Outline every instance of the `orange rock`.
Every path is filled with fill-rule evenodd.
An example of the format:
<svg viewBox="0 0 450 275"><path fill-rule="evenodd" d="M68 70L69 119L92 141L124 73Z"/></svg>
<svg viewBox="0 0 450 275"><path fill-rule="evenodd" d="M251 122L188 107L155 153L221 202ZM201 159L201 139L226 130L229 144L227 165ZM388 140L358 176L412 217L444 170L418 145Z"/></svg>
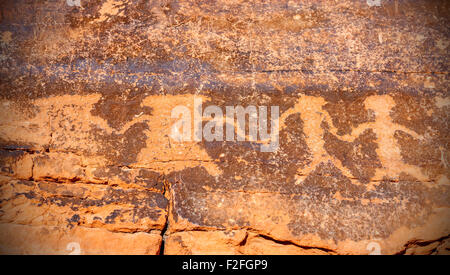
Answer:
<svg viewBox="0 0 450 275"><path fill-rule="evenodd" d="M0 254L62 254L77 255L100 254L147 254L154 255L159 253L162 238L161 235L152 233L137 233L133 234L123 233L114 233L104 229L98 228L89 228L77 227L73 229L69 229L61 227L47 226L36 226L12 224L0 224Z"/></svg>
<svg viewBox="0 0 450 275"><path fill-rule="evenodd" d="M164 242L164 254L444 254L449 252L450 218L450 161L449 134L450 106L448 69L450 1L381 1L381 7L365 1L342 0L337 2L276 0L264 1L135 1L11 1L2 1L0 17L0 248L2 253L68 253L67 248L95 254L123 253L156 254ZM247 133L238 133L243 140L229 141L209 140L179 142L173 138L174 124L179 120L171 114L178 105L204 120L184 125L193 134L198 127L220 120L220 116L202 116L200 112L215 106L225 114L227 107L254 106L260 119L260 106L279 107L279 146L272 153L260 150L267 142L259 128L257 140L249 140ZM204 108L195 111L195 99L201 99Z"/></svg>

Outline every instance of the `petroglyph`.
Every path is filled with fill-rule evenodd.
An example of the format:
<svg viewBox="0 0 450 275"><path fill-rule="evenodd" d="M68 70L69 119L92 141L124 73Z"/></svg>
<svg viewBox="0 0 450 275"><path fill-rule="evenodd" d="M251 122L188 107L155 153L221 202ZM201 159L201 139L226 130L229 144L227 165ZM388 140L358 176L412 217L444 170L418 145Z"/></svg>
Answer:
<svg viewBox="0 0 450 275"><path fill-rule="evenodd" d="M299 113L304 124L303 129L306 143L312 156L311 164L310 162L307 167L298 171L298 179L303 180L312 172L316 169L319 164L330 162L343 172L345 176L352 178L352 173L345 167L342 164L338 159L332 156L325 150L324 131L322 127L323 122L331 121L331 119L326 111L322 108L326 103L325 98L302 95L299 98L294 107L283 113L280 119L281 130L282 129L289 126L285 126L285 121L291 114Z"/></svg>
<svg viewBox="0 0 450 275"><path fill-rule="evenodd" d="M396 131L402 131L419 140L425 139L413 131L401 125L394 123L390 115L391 110L395 107L395 103L391 96L385 95L370 96L365 101L365 106L368 111L373 111L375 116L375 121L363 123L356 128L352 130L352 134L341 136L337 134L337 129L333 126L331 118L327 111L322 108L327 102L322 98L302 95L298 100L295 106L284 113L281 118L282 128L287 127L284 122L290 114L300 113L304 124L303 128L307 144L312 154L312 160L306 169L299 171L300 175L306 176L318 166L321 162L331 162L344 173L347 177L352 177L352 173L336 158L328 154L324 147L324 121L329 128L329 132L333 133L338 139L349 142L354 142L366 129L371 129L375 133L377 138L376 142L378 147L376 151L383 168L378 168L375 175L372 180L381 180L386 177L393 180L397 180L402 173L406 173L421 181L428 181L429 177L422 172L421 168L404 163L400 152L400 148L394 136Z"/></svg>
<svg viewBox="0 0 450 275"><path fill-rule="evenodd" d="M387 95L378 95L369 97L364 101L366 109L374 112L375 117L375 121L360 124L357 128L353 129L351 135L338 136L339 139L351 142L361 135L365 130L370 129L376 133L378 149L376 150L382 164L382 168L377 168L376 174L372 180L381 180L386 177L393 180L398 180L401 173L406 173L421 181L428 181L429 177L421 171L420 167L409 165L405 163L401 155L400 148L394 135L396 131L401 131L406 133L416 139L423 141L424 137L409 129L401 125L394 123L390 115L391 110L395 107L395 102L391 96ZM336 133L332 127L330 131Z"/></svg>
<svg viewBox="0 0 450 275"><path fill-rule="evenodd" d="M88 96L59 96L35 101L36 114L28 118L16 111L13 106L4 102L5 109L9 111L2 112L2 124L0 128L4 140L13 140L20 143L31 144L35 141L40 141L39 147L53 147L94 152L100 152L101 148L88 141L93 139L91 132L100 129L107 135L122 136L136 125L144 124L148 130L144 130L138 134L144 137L145 143L138 151L134 162L128 165L145 166L151 165L154 161L165 162L168 168L166 172L179 170L193 166L184 160L203 161L210 163L204 167L213 175L221 174L220 170L200 146L199 142L186 141L182 143L170 142L169 138L176 118L171 117L171 111L170 106L194 106L194 95L166 96L149 96L143 99L139 106L150 107L152 114L136 114L119 129L111 127L106 119L90 114L94 107L101 98L101 94L93 94ZM311 156L306 168L297 170L297 180L303 180L321 163L331 163L339 169L347 178L355 178L351 171L325 149L324 128L340 140L348 142L353 142L365 131L369 129L375 133L377 147L376 151L383 167L377 168L376 175L371 179L378 181L386 177L396 181L401 173L406 173L421 181L428 181L429 177L423 173L419 167L404 163L399 146L394 136L397 131L401 131L422 142L424 137L409 129L393 122L390 113L395 106L394 100L388 95L369 96L364 102L367 112L373 112L375 121L363 123L353 129L351 135L338 135L329 113L323 108L327 101L322 97L301 95L293 107L284 112L280 119L280 130L287 128L286 121L289 116L298 113L303 123L303 133ZM441 147L441 158L443 166L447 165L444 151ZM34 128L29 125L43 125L49 128ZM180 166L168 163L171 161L180 161ZM78 113L74 116L67 120L70 113ZM52 132L51 138L42 132ZM58 128L72 130L62 132Z"/></svg>

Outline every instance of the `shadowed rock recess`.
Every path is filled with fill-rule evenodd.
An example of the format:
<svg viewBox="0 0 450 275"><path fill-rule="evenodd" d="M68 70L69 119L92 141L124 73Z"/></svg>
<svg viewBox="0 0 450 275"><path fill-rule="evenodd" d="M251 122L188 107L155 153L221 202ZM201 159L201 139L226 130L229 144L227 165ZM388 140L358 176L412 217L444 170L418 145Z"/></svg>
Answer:
<svg viewBox="0 0 450 275"><path fill-rule="evenodd" d="M54 0L4 0L0 4L0 254L406 254L450 254L450 96L449 92L450 2L425 0L258 1ZM195 98L202 98L203 106L279 106L279 147L272 152L261 152L259 141L175 141L171 135L172 126L178 119L171 116L173 107L181 105L193 108Z"/></svg>

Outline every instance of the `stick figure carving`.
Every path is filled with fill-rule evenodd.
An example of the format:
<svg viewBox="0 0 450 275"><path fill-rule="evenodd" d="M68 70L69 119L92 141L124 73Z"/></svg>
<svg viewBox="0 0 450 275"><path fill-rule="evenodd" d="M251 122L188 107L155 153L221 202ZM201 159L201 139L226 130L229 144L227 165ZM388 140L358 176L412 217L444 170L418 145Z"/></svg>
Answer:
<svg viewBox="0 0 450 275"><path fill-rule="evenodd" d="M305 141L309 149L312 156L312 160L307 167L297 172L301 175L307 176L310 172L314 171L319 164L323 162L330 162L336 166L346 177L352 178L352 174L349 169L342 165L341 161L330 155L328 153L325 149L325 142L323 138L324 134L324 130L321 126L323 121L330 122L331 120L328 113L322 107L327 103L324 99L320 97L302 95L298 100L294 107L283 113L280 119L280 129L286 128L285 121L292 114L299 113L304 124L303 131L305 135Z"/></svg>
<svg viewBox="0 0 450 275"><path fill-rule="evenodd" d="M352 174L349 169L342 165L341 161L331 155L325 150L324 130L321 126L322 122L326 122L330 127L329 132L341 140L349 142L353 142L367 129L372 129L376 135L378 147L376 151L381 161L382 167L376 169L374 179L383 179L384 177L397 178L403 172L407 173L422 181L427 181L428 177L422 173L420 167L415 166L404 163L401 154L399 146L396 141L395 136L395 131L402 131L418 139L424 139L415 132L401 125L395 123L390 116L391 111L395 105L393 98L388 95L381 95L371 96L366 99L364 103L366 108L372 110L375 114L375 121L360 124L357 128L353 129L352 134L341 136L337 134L337 129L333 126L332 121L327 111L322 108L327 103L323 98L311 96L302 95L298 100L294 107L283 113L280 119L280 130L286 127L285 122L288 116L295 113L299 113L304 123L304 131L306 142L312 156L312 162L298 174L306 175L315 170L318 165L323 162L330 162L336 166L346 176L351 178Z"/></svg>
<svg viewBox="0 0 450 275"><path fill-rule="evenodd" d="M383 167L376 169L375 179L382 179L383 177L396 178L403 172L407 173L421 181L426 181L430 179L422 172L420 167L415 166L404 163L399 146L395 137L395 132L400 131L404 132L412 136L413 138L423 140L423 137L419 135L415 132L405 127L394 122L390 115L391 110L395 107L395 102L391 96L387 95L375 95L367 98L364 102L366 109L374 111L375 117L375 121L360 124L357 128L353 129L351 134L342 136L336 135L336 129L329 130L340 139L345 141L352 142L367 129L372 129L376 135L378 147L376 151Z"/></svg>

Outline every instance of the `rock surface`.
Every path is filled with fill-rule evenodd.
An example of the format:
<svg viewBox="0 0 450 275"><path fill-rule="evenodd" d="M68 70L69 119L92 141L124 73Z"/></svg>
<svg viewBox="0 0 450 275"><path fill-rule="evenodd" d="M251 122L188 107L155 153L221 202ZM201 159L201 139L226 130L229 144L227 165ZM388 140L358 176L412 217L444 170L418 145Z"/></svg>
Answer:
<svg viewBox="0 0 450 275"><path fill-rule="evenodd" d="M0 253L19 254L450 254L450 216L450 99L449 88L450 5L448 1L381 0L379 6L362 1L165 1L117 0L93 1L8 1L1 1L0 35ZM180 104L193 111L196 99L203 100L203 106L279 106L279 146L272 152L262 152L260 141L175 141L172 134L175 119L171 111Z"/></svg>

